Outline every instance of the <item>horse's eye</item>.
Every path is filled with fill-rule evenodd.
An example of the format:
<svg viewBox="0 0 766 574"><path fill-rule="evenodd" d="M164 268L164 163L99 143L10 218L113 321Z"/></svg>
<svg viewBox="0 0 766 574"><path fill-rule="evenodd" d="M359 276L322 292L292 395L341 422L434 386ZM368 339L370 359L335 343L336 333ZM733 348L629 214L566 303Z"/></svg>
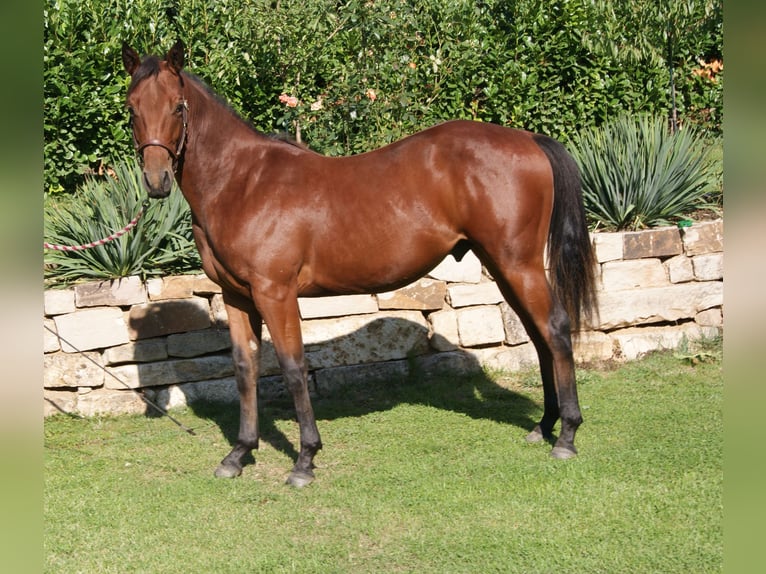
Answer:
<svg viewBox="0 0 766 574"><path fill-rule="evenodd" d="M175 109L175 113L177 114L181 114L183 111L184 107L184 103L178 103Z"/></svg>

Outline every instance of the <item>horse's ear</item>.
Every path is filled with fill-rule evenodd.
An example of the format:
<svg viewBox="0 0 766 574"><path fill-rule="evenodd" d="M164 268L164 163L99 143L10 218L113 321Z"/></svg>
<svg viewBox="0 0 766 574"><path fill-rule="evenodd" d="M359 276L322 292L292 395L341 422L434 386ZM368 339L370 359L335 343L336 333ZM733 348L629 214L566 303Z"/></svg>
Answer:
<svg viewBox="0 0 766 574"><path fill-rule="evenodd" d="M122 47L122 58L124 67L128 74L133 75L134 71L137 69L140 64L140 57L138 53L133 49L125 42L123 42Z"/></svg>
<svg viewBox="0 0 766 574"><path fill-rule="evenodd" d="M166 57L167 64L177 73L180 73L184 66L185 56L184 57L185 47L183 43L179 38L169 51Z"/></svg>

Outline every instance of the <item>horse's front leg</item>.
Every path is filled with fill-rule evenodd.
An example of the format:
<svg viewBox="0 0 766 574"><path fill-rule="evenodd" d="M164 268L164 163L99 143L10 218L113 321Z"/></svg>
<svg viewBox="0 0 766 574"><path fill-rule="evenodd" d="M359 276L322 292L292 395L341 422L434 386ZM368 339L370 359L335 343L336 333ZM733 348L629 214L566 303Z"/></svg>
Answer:
<svg viewBox="0 0 766 574"><path fill-rule="evenodd" d="M321 449L322 445L309 395L307 369L305 362L297 297L297 289L273 289L267 294L262 293L258 300L258 305L271 336L282 372L284 381L293 398L300 432L300 452L294 467L287 480L287 484L297 487L306 486L314 480L313 465L314 456Z"/></svg>
<svg viewBox="0 0 766 574"><path fill-rule="evenodd" d="M242 472L243 460L253 449L257 449L259 440L257 400L257 379L259 372L259 357L262 329L262 320L251 301L224 291L223 296L228 319L232 343L232 352L236 379L240 400L240 421L237 441L231 451L221 462L215 471L215 476L227 478L238 477Z"/></svg>

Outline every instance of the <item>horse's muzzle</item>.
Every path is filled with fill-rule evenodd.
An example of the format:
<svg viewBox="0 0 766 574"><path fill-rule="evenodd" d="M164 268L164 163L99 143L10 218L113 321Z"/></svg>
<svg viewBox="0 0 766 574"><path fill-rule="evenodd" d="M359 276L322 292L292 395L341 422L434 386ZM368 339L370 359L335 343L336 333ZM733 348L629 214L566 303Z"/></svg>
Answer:
<svg viewBox="0 0 766 574"><path fill-rule="evenodd" d="M173 158L168 150L167 146L150 143L142 151L140 157L142 161L142 165L143 183L147 191L150 198L159 199L167 197L170 193L173 185L174 175L174 167Z"/></svg>
<svg viewBox="0 0 766 574"><path fill-rule="evenodd" d="M171 170L167 169L163 169L151 172L148 170L144 169L143 174L143 183L147 191L149 197L155 199L161 199L167 197L171 192L173 180L173 175Z"/></svg>

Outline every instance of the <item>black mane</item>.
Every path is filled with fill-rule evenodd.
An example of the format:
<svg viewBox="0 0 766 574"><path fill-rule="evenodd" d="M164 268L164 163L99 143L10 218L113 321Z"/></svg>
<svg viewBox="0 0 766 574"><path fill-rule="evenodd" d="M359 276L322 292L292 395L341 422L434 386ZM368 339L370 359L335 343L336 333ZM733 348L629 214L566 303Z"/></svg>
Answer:
<svg viewBox="0 0 766 574"><path fill-rule="evenodd" d="M277 132L265 134L253 125L248 119L244 118L221 96L214 91L207 83L197 76L184 70L181 77L185 77L198 85L213 99L229 111L233 115L249 127L254 132L258 135L269 138L271 140L288 144L306 150L311 150L308 146L301 142L296 141L292 136L285 132Z"/></svg>
<svg viewBox="0 0 766 574"><path fill-rule="evenodd" d="M189 80L198 85L202 88L204 92L221 105L231 114L246 125L254 132L258 135L266 137L272 140L282 142L299 148L308 150L310 148L301 142L297 141L285 132L278 132L270 134L265 134L260 131L248 120L244 118L222 97L212 90L212 89L207 83L197 76L184 70L179 74L182 86L185 79ZM139 83L146 78L154 76L155 77L159 74L161 60L158 56L150 55L143 58L140 65L136 70L133 75L128 91L129 92Z"/></svg>

